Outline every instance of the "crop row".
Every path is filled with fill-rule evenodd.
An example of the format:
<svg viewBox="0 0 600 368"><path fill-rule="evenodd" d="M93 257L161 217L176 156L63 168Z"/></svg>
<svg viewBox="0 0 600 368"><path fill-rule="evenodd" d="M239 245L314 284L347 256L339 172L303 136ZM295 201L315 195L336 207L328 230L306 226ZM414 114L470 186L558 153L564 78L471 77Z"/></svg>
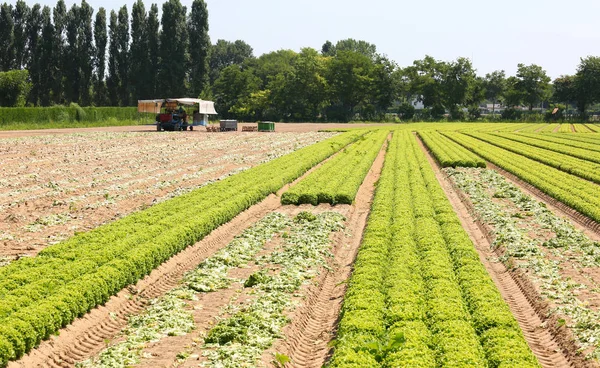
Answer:
<svg viewBox="0 0 600 368"><path fill-rule="evenodd" d="M300 176L312 167L360 137L362 132L350 132L313 145L278 159L144 210L86 233L79 234L62 243L46 248L35 258L22 259L0 269L0 366L10 359L17 359L53 334L93 308L104 303L124 287L137 281L178 252L201 239L216 228L230 220L238 214Z"/></svg>
<svg viewBox="0 0 600 368"><path fill-rule="evenodd" d="M472 137L526 157L545 164L560 170L600 184L600 173L597 169L599 164L590 161L584 160L571 156L534 146L504 138L501 136L482 133L463 133Z"/></svg>
<svg viewBox="0 0 600 368"><path fill-rule="evenodd" d="M600 152L600 141L590 141L592 142L578 140L580 138L573 135L561 135L539 134L525 134L519 133L519 135L527 138L536 140L540 141L544 141L556 144L569 146L585 150L596 151L593 153ZM506 138L512 139L512 135L502 136Z"/></svg>
<svg viewBox="0 0 600 368"><path fill-rule="evenodd" d="M420 131L417 133L442 167L486 167L486 162L479 157L436 131Z"/></svg>
<svg viewBox="0 0 600 368"><path fill-rule="evenodd" d="M510 140L530 145L536 147L545 149L575 157L585 160L600 163L600 152L591 151L587 149L568 146L563 143L556 143L549 141L546 137L554 137L557 135L539 135L539 139L537 136L516 134L508 134L494 133L497 135Z"/></svg>
<svg viewBox="0 0 600 368"><path fill-rule="evenodd" d="M492 145L460 133L443 133L448 137L505 170L536 187L543 192L594 220L600 223L600 187L596 184L530 159L523 156Z"/></svg>
<svg viewBox="0 0 600 368"><path fill-rule="evenodd" d="M282 204L311 204L316 205L320 203L341 204L352 204L355 198L359 188L371 167L389 133L387 130L377 130L368 133L352 145L345 149L339 154L309 175L298 184L282 195L281 200Z"/></svg>
<svg viewBox="0 0 600 368"><path fill-rule="evenodd" d="M407 132L397 132L391 142L381 178L378 183L372 209L345 298L331 366L336 368L359 367L499 367L504 366L537 367L538 363L526 344L518 325L480 261L479 257L437 181L431 168L412 135Z"/></svg>

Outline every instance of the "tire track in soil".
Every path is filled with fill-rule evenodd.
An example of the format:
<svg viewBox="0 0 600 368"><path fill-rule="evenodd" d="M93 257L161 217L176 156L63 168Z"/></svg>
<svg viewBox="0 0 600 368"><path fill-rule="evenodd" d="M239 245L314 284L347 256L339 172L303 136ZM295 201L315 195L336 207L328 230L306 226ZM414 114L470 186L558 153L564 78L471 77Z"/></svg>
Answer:
<svg viewBox="0 0 600 368"><path fill-rule="evenodd" d="M281 194L339 154L341 150L309 170L293 182L286 185L275 194L272 194L262 201L239 214L229 222L216 229L196 244L185 249L158 267L149 275L134 285L130 285L111 298L105 305L97 307L65 328L60 330L58 335L41 342L39 346L17 361L9 362L7 368L29 368L33 367L54 368L74 367L75 363L96 355L106 347L105 341L112 339L126 326L129 316L140 313L148 304L149 300L159 297L177 286L185 273L196 268L200 263L233 240L237 234L269 213L281 207L280 198Z"/></svg>
<svg viewBox="0 0 600 368"><path fill-rule="evenodd" d="M570 219L578 230L582 231L587 236L596 241L600 241L600 223L584 215L563 203L539 190L538 188L526 182L515 175L487 161L488 168L496 171L505 177L510 182L527 194L539 201L545 203L549 210L562 217Z"/></svg>
<svg viewBox="0 0 600 368"><path fill-rule="evenodd" d="M576 347L571 343L572 339L564 328L556 328L556 321L547 318L547 306L542 303L534 288L524 276L515 271L510 271L499 261L491 261L500 255L492 249L493 236L490 228L477 218L474 209L466 195L461 192L443 171L419 138L415 137L433 169L440 184L458 216L463 227L467 232L479 254L481 262L485 267L517 321L523 333L528 344L543 368L566 367L596 367L578 355ZM542 328L545 324L549 328Z"/></svg>
<svg viewBox="0 0 600 368"><path fill-rule="evenodd" d="M357 194L354 204L347 215L346 228L351 233L343 232L337 233L333 240L333 248L334 260L330 263L331 271L323 270L317 280L309 287L302 305L291 314L292 323L283 329L284 338L276 341L272 347L264 353L262 358L263 364L268 365L272 362L274 353L286 354L292 361L286 366L299 368L320 367L329 359L331 349L328 345L334 337L346 289L345 281L350 277L370 210L376 183L381 173L391 133L381 149Z"/></svg>

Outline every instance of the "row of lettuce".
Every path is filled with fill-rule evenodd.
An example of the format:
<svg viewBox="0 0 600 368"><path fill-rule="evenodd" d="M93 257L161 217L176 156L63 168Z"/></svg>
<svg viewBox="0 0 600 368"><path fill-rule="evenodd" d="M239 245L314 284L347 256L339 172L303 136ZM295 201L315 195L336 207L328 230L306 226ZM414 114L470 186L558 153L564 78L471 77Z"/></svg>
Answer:
<svg viewBox="0 0 600 368"><path fill-rule="evenodd" d="M354 131L339 135L242 173L157 205L86 233L79 234L59 244L45 249L36 257L22 259L0 269L0 366L6 365L7 361L17 359L37 345L95 307L102 304L126 286L139 280L177 253L198 241L219 226L299 177L319 163L364 135L365 131Z"/></svg>
<svg viewBox="0 0 600 368"><path fill-rule="evenodd" d="M443 134L482 157L539 189L543 192L595 221L600 223L600 186L594 183L524 156L485 142L468 135L455 132L444 132Z"/></svg>
<svg viewBox="0 0 600 368"><path fill-rule="evenodd" d="M465 232L414 137L409 132L396 132L390 144L381 177L378 183L371 211L344 302L335 349L330 365L336 368L371 367L539 367L537 361L526 343L518 325L480 261L472 243Z"/></svg>
<svg viewBox="0 0 600 368"><path fill-rule="evenodd" d="M375 130L368 133L313 172L292 188L282 195L281 200L282 204L311 204L316 205L320 203L339 204L352 204L360 187L382 147L383 143L389 134L389 130Z"/></svg>
<svg viewBox="0 0 600 368"><path fill-rule="evenodd" d="M485 161L476 155L442 135L436 131L419 131L418 134L424 143L431 152L442 167L480 167L482 168L487 167Z"/></svg>
<svg viewBox="0 0 600 368"><path fill-rule="evenodd" d="M519 142L493 134L477 133L464 133L470 136L520 155L534 160L584 179L592 181L596 183L600 183L600 173L598 170L598 163L578 158L565 154Z"/></svg>

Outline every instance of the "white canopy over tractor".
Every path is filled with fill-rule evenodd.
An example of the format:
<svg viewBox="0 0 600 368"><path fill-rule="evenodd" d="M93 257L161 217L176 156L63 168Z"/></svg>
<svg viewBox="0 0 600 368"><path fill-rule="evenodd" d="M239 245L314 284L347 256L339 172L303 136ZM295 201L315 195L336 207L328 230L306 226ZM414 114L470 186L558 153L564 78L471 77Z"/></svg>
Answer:
<svg viewBox="0 0 600 368"><path fill-rule="evenodd" d="M170 98L168 99L142 100L138 100L138 112L143 113L152 113L157 114L161 112L161 109L164 103L174 103L186 106L193 106L198 108L198 113L204 115L218 115L214 107L214 102L199 99L191 98Z"/></svg>

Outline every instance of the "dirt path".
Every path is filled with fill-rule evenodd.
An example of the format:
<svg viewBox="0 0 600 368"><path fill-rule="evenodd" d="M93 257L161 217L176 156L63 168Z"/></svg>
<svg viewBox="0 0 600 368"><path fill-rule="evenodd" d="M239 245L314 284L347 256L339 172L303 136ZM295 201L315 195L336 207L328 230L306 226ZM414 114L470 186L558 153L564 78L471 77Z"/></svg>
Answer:
<svg viewBox="0 0 600 368"><path fill-rule="evenodd" d="M85 128L48 129L36 130L28 130L0 131L0 139L5 138L13 138L59 134L87 133L94 132L133 132L157 134L173 134L196 135L209 134L202 128L192 131L168 133L157 133L155 125L140 125L138 126L103 127ZM324 129L358 128L384 126L394 126L394 124L354 124L332 123L276 123L276 132L312 132ZM229 136L238 134L243 135L248 133L237 131L239 132L217 133L213 134L224 134ZM248 126L257 124L240 123L239 126Z"/></svg>
<svg viewBox="0 0 600 368"><path fill-rule="evenodd" d="M576 359L574 351L570 346L565 349L551 331L543 327L544 318L539 316L536 304L532 303L531 296L513 273L508 271L500 261L493 261L499 256L491 249L492 239L490 233L481 222L474 220L467 198L458 190L442 171L419 139L420 146L426 154L438 180L459 217L461 223L476 247L481 260L519 324L530 347L543 367L583 367L581 359Z"/></svg>
<svg viewBox="0 0 600 368"><path fill-rule="evenodd" d="M287 355L291 360L289 367L303 368L322 367L328 358L330 351L329 344L335 336L335 330L346 290L345 282L350 277L355 259L362 240L362 235L365 227L372 202L376 183L380 176L387 151L388 140L383 146L365 180L358 191L356 199L347 216L346 226L347 232L337 234L333 242L333 251L335 258L332 264L332 270L323 272L315 284L308 291L304 304L291 315L292 323L284 329L285 338L275 343L273 347L263 354L263 363L267 364L272 361L275 352Z"/></svg>

